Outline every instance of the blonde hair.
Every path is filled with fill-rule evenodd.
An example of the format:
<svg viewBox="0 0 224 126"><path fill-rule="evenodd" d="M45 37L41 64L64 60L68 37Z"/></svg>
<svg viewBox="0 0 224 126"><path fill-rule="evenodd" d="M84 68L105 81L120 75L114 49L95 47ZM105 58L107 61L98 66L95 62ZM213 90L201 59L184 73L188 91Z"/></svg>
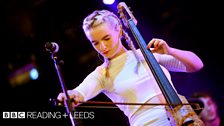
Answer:
<svg viewBox="0 0 224 126"><path fill-rule="evenodd" d="M85 32L106 22L107 22L113 27L116 29L118 28L122 28L122 36L126 41L128 45L128 46L133 52L138 62L137 69L140 62L139 58L138 58L136 50L134 45L132 41L127 33L122 27L122 23L120 19L112 12L107 10L95 10L95 11L88 15L83 21L83 28L84 32ZM108 59L104 58L104 60L106 63L106 77L109 77L108 69L109 65L109 63Z"/></svg>
<svg viewBox="0 0 224 126"><path fill-rule="evenodd" d="M107 10L96 10L90 14L84 19L83 24L83 28L85 32L90 29L95 27L106 22L110 23L112 26L117 27L121 26L122 25L118 17L113 13Z"/></svg>

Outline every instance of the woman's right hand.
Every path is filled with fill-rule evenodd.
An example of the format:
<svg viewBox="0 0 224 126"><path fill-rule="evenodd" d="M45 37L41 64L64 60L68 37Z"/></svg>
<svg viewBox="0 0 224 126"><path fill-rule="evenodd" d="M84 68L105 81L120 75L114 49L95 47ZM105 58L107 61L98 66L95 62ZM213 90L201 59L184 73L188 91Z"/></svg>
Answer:
<svg viewBox="0 0 224 126"><path fill-rule="evenodd" d="M79 92L75 90L68 90L67 92L70 100L71 98L72 101L72 106L74 107L79 105L81 100L82 102L83 100L83 98ZM59 100L61 102L65 102L66 98L65 93L59 93L58 98L57 96L57 100Z"/></svg>

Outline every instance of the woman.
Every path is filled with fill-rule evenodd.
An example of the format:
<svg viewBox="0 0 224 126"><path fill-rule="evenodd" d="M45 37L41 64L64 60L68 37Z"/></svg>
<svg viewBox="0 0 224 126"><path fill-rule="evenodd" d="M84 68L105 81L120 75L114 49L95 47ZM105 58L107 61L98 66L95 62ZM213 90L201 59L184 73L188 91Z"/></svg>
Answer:
<svg viewBox="0 0 224 126"><path fill-rule="evenodd" d="M166 103L157 84L150 70L147 65L141 52L139 49L135 49L127 33L123 30L122 25L118 17L110 11L104 10L96 10L85 18L83 22L83 29L87 38L98 53L104 57L104 63L98 67L86 77L80 85L72 90L68 91L69 96L76 101L74 105L79 105L77 101L86 101L94 97L101 92L110 98L113 102L136 103ZM177 49L169 47L167 43L163 40L154 38L149 42L147 47L152 51L154 55L168 79L171 83L171 79L168 70L179 72L194 72L200 70L203 66L203 64L199 57L192 52ZM136 106L124 105L117 105L129 119L130 124L134 126L153 125L157 125L166 126L170 125L164 106L146 106L140 105ZM123 45L121 41L124 37L131 50L126 49ZM65 94L60 93L57 99L62 102L65 98Z"/></svg>

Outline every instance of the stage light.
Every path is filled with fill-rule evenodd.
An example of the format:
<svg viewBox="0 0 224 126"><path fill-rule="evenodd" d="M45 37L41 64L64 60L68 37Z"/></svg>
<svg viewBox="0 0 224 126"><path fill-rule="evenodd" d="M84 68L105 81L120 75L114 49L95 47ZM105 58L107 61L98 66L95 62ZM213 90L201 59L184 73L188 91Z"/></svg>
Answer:
<svg viewBox="0 0 224 126"><path fill-rule="evenodd" d="M109 5L113 4L115 1L116 0L103 0L103 3Z"/></svg>
<svg viewBox="0 0 224 126"><path fill-rule="evenodd" d="M32 68L30 71L30 77L32 80L36 80L39 76L38 70L36 68Z"/></svg>
<svg viewBox="0 0 224 126"><path fill-rule="evenodd" d="M29 63L12 72L9 76L9 81L11 86L14 87L21 85L22 85L29 82L29 81L38 79L39 75L38 70L35 64L36 63Z"/></svg>

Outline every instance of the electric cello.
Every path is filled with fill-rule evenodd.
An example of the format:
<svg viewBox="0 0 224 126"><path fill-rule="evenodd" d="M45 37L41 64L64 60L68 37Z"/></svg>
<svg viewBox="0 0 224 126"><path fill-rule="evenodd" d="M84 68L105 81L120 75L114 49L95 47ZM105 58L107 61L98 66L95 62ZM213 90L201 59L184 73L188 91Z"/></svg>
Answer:
<svg viewBox="0 0 224 126"><path fill-rule="evenodd" d="M147 49L147 46L145 41L137 28L137 21L133 15L129 8L124 2L120 2L118 5L118 12L123 23L126 28L130 29L131 32L136 40L137 43L145 59L147 64L151 70L166 101L168 105L165 106L166 111L169 119L172 125L175 126L204 126L204 125L190 105L185 105L189 102L187 100L184 96L179 95L173 88L171 84L163 72L159 64L156 60L154 56L151 51Z"/></svg>

